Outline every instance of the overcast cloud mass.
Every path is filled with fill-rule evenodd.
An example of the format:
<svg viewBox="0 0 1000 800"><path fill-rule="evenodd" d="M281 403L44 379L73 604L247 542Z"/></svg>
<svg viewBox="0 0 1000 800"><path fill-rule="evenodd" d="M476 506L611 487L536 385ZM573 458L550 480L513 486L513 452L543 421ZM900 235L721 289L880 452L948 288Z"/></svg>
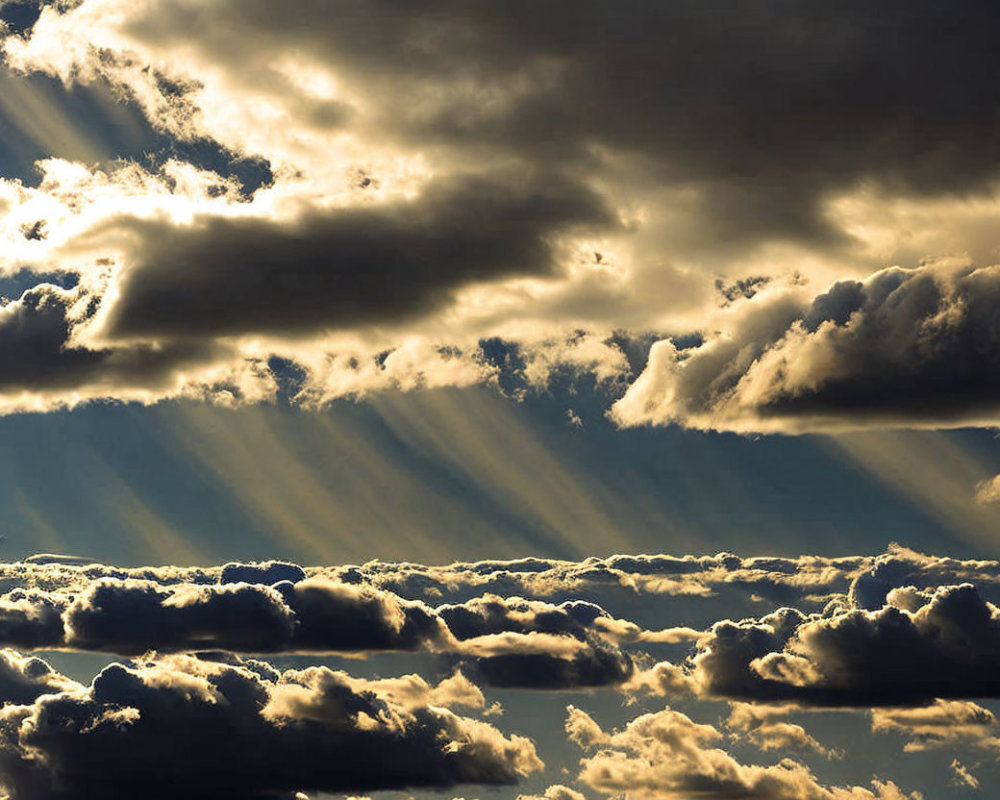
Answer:
<svg viewBox="0 0 1000 800"><path fill-rule="evenodd" d="M829 2L290 0L0 0L0 796L15 800L320 800L709 800L950 800L990 792L1000 775L1000 236L1000 16L987 2Z"/></svg>

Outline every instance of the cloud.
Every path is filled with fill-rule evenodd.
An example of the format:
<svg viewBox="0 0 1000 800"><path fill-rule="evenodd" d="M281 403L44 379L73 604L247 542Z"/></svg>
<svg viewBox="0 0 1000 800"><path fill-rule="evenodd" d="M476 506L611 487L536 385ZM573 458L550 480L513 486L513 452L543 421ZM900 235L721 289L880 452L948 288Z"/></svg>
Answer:
<svg viewBox="0 0 1000 800"><path fill-rule="evenodd" d="M77 275L95 306L67 340L56 309L43 321L49 334L37 371L57 357L59 381L42 391L30 357L9 368L30 394L0 407L45 409L101 398L148 401L179 396L254 403L277 395L267 359L284 358L305 375L296 400L311 406L368 392L493 381L479 342L498 338L524 351L524 380L537 391L562 371L591 373L608 385L629 379L626 339L657 342L644 374L614 409L621 424L676 422L696 428L781 432L870 426L991 424L989 365L958 356L991 349L989 268L925 290L922 267L895 291L908 302L881 308L884 279L853 280L887 263L919 264L928 257L991 251L997 191L996 120L981 111L994 95L989 15L974 8L953 16L922 0L903 14L855 2L837 12L767 3L718 15L689 3L662 9L631 1L624 13L591 0L567 9L516 2L502 12L453 4L437 9L365 0L344 15L305 1L292 19L265 3L197 3L85 0L42 7L37 23L4 37L5 82L15 86L39 71L120 99L131 114L138 109L177 153L160 168L45 160L37 188L7 179L0 188L2 267ZM245 187L225 169L203 170L197 148L267 164L268 183ZM821 316L819 289L839 277L836 303L865 294L854 323ZM701 346L679 350L667 337L703 334Z"/></svg>
<svg viewBox="0 0 1000 800"><path fill-rule="evenodd" d="M80 684L54 670L43 659L24 655L12 649L6 648L0 650L0 704L30 704L40 696L81 689Z"/></svg>
<svg viewBox="0 0 1000 800"><path fill-rule="evenodd" d="M612 226L612 218L600 199L585 187L551 175L474 176L435 181L411 201L327 210L305 211L290 221L253 217L200 216L187 225L122 216L88 232L88 241L126 241L126 266L118 273L96 323L101 336L110 339L177 339L257 333L293 334L399 322L447 304L453 291L467 284L507 276L551 273L556 267L556 241L559 234L583 226Z"/></svg>
<svg viewBox="0 0 1000 800"><path fill-rule="evenodd" d="M646 798L669 796L678 798L719 797L756 798L760 800L870 800L875 797L884 800L920 800L920 793L905 794L892 782L873 781L873 790L857 787L826 787L821 784L805 765L788 758L772 766L742 764L727 752L714 746L723 736L714 726L694 722L687 716L668 707L662 711L637 717L619 731L607 733L585 712L570 706L566 726L570 738L585 749L598 751L582 759L579 779L600 792L608 794L627 792L629 797Z"/></svg>
<svg viewBox="0 0 1000 800"><path fill-rule="evenodd" d="M872 714L872 731L876 733L893 733L905 736L908 740L903 749L908 752L920 752L938 749L970 748L991 751L1000 751L997 718L989 710L969 701L935 700L931 705L908 708L873 709Z"/></svg>
<svg viewBox="0 0 1000 800"><path fill-rule="evenodd" d="M64 616L67 646L84 650L101 650L124 654L140 654L150 650L225 649L248 652L267 652L280 649L293 635L295 620L279 593L272 588L243 584L227 585L222 587L190 586L163 588L149 581L102 579L95 582L68 607Z"/></svg>
<svg viewBox="0 0 1000 800"><path fill-rule="evenodd" d="M961 21L944 17L932 3L919 3L906 14L879 14L859 2L833 16L817 9L733 8L723 20L693 5L659 10L630 2L626 13L613 13L599 3L586 2L568 27L561 7L542 13L528 3L516 3L502 14L482 8L411 9L405 14L383 2L364 2L352 15L331 17L321 3L306 3L292 20L263 3L202 7L199 29L190 29L184 7L168 0L154 3L141 14L119 0L90 0L71 8L46 7L28 38L7 40L6 51L13 64L87 81L101 75L128 87L153 120L183 136L206 135L236 149L282 159L339 135L465 150L478 146L531 158L583 159L591 142L614 151L639 153L657 163L667 177L724 185L734 196L719 214L748 229L752 223L798 232L818 227L804 198L864 176L895 180L924 191L976 187L996 161L990 145L996 122L975 110L997 93L982 65L992 52L983 28L991 20L971 10ZM210 102L224 94L238 100L238 113L230 120ZM944 42L938 33L945 20L958 32ZM942 60L930 66L925 53L937 48ZM775 184L792 195L782 203Z"/></svg>
<svg viewBox="0 0 1000 800"><path fill-rule="evenodd" d="M622 425L674 423L698 429L795 433L881 427L955 427L996 424L998 403L997 364L992 360L998 352L996 307L1000 294L1000 268L941 262L910 270L890 267L862 281L840 281L805 305L796 305L791 294L763 292L734 311L729 329L711 336L701 346L679 353L667 340L654 344L647 368L612 409L612 417Z"/></svg>
<svg viewBox="0 0 1000 800"><path fill-rule="evenodd" d="M943 586L931 592L895 591L888 596L888 604L875 612L832 606L826 614L803 615L788 608L759 620L718 622L700 642L693 661L694 679L704 694L758 701L785 701L828 706L884 706L929 703L935 698L956 699L997 696L1000 691L992 666L1000 654L1000 611L982 599L973 585Z"/></svg>
<svg viewBox="0 0 1000 800"><path fill-rule="evenodd" d="M596 688L622 684L632 676L634 668L631 656L594 637L582 642L572 637L530 633L489 635L469 641L461 650L473 655L469 665L477 679L489 685L504 688L547 689L551 690Z"/></svg>
<svg viewBox="0 0 1000 800"><path fill-rule="evenodd" d="M789 750L812 751L830 758L840 758L844 754L824 746L800 725L789 722L785 719L789 713L789 709L782 706L768 706L745 703L733 703L728 717L725 722L726 726L733 734L746 739L763 752L775 751L782 752Z"/></svg>
<svg viewBox="0 0 1000 800"><path fill-rule="evenodd" d="M970 770L957 759L954 759L950 765L953 772L953 777L952 781L953 785L960 786L971 789L979 789L981 786L979 779L975 777Z"/></svg>
<svg viewBox="0 0 1000 800"><path fill-rule="evenodd" d="M299 565L287 562L277 561L252 563L231 562L223 566L219 578L219 584L242 583L272 585L284 581L295 583L305 579L306 573Z"/></svg>
<svg viewBox="0 0 1000 800"><path fill-rule="evenodd" d="M149 652L314 653L430 652L440 654L461 665L486 684L511 688L577 689L621 684L633 674L633 661L597 621L609 623L641 639L643 630L629 621L616 620L593 603L573 602L556 605L542 601L489 595L436 608L363 583L350 583L316 575L293 582L283 578L306 574L298 565L269 562L255 565L227 564L218 571L219 583L209 582L213 576L167 572L165 584L154 579L103 575L73 586L73 592L17 588L0 597L0 635L5 643L31 648L56 648L133 655ZM255 578L260 583L228 582L235 578Z"/></svg>
<svg viewBox="0 0 1000 800"><path fill-rule="evenodd" d="M432 649L445 648L453 637L436 611L420 601L405 600L392 593L366 586L335 582L321 577L314 577L295 584L279 584L278 588L296 617L297 624L291 645L292 649L317 650L351 650L360 651L385 649L414 650L427 647Z"/></svg>
<svg viewBox="0 0 1000 800"><path fill-rule="evenodd" d="M70 603L40 592L24 593L18 590L3 598L13 621L26 628L35 617L43 618L47 637L36 646L55 646L135 655L150 651L221 650L256 653L279 652L362 652L388 650L442 649L454 639L433 608L372 587L335 582L323 577L307 578L294 584L285 580L271 586L245 583L202 584L188 583L161 584L148 579L100 577L87 585ZM47 610L54 605L61 613L59 636L53 636L56 625ZM242 571L228 564L221 574L231 576ZM23 646L32 644L28 635L20 635ZM287 569L278 569L276 574L287 574Z"/></svg>
<svg viewBox="0 0 1000 800"><path fill-rule="evenodd" d="M972 499L979 504L988 505L1000 503L1000 474L988 480L980 482L975 487L975 491Z"/></svg>
<svg viewBox="0 0 1000 800"><path fill-rule="evenodd" d="M680 697L694 693L695 688L689 674L682 666L665 661L661 661L646 669L636 670L629 681L621 688L627 692L643 692L657 696L674 697Z"/></svg>
<svg viewBox="0 0 1000 800"><path fill-rule="evenodd" d="M582 793L571 788L560 784L555 784L546 788L542 795L519 795L517 800L585 800L585 796Z"/></svg>
<svg viewBox="0 0 1000 800"><path fill-rule="evenodd" d="M783 608L758 620L749 619L738 622L727 620L716 622L698 644L698 651L693 660L693 675L698 691L706 695L763 701L780 698L787 688L783 685L765 681L751 667L751 662L768 654L782 649L807 617L795 609ZM777 696L768 695L773 690Z"/></svg>
<svg viewBox="0 0 1000 800"><path fill-rule="evenodd" d="M226 664L176 656L131 665L111 664L86 688L43 696L30 704L0 709L0 734L4 745L0 763L13 798L152 797L210 798L222 794L244 797L292 796L298 790L350 792L411 787L447 788L462 783L508 784L543 767L530 741L521 737L506 737L486 723L456 715L436 705L398 703L391 695L323 667L280 673L258 662Z"/></svg>
<svg viewBox="0 0 1000 800"><path fill-rule="evenodd" d="M225 353L225 349L201 341L165 347L140 346L112 349L94 349L74 343L71 332L92 313L87 304L94 299L82 290L67 290L51 284L38 284L17 298L0 303L0 409L22 410L33 406L32 401L18 398L64 398L66 394L88 397L99 397L111 394L141 399L144 393L160 396L180 393L181 374L187 369L210 366ZM45 401L40 399L33 402L40 405Z"/></svg>

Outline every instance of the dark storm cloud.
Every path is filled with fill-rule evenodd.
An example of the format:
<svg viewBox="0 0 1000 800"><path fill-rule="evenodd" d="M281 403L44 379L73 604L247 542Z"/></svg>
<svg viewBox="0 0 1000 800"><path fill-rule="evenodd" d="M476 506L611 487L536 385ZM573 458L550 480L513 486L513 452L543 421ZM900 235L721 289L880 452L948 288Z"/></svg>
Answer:
<svg viewBox="0 0 1000 800"><path fill-rule="evenodd" d="M73 305L88 301L79 291L48 284L40 284L27 290L17 299L4 302L0 307L0 391L14 393L20 390L53 391L71 388L95 387L110 394L122 387L126 389L159 388L169 385L175 371L189 365L208 362L225 351L209 343L196 343L150 347L141 346L112 349L93 349L71 342L70 337L74 324Z"/></svg>
<svg viewBox="0 0 1000 800"><path fill-rule="evenodd" d="M814 206L819 194L869 176L921 192L957 191L983 187L997 167L998 57L992 36L997 10L984 3L882 2L810 3L772 2L707 4L689 0L667 4L582 2L539 5L518 0L496 8L454 2L400 6L376 0L341 4L303 2L291 16L264 2L217 4L205 12L205 33L191 31L187 4L161 1L128 25L127 34L143 46L165 45L182 35L206 58L236 71L248 47L265 56L295 47L366 91L366 100L383 105L378 123L398 138L513 153L542 162L588 160L595 145L650 158L659 182L698 183L708 191L709 227L746 236L829 235Z"/></svg>
<svg viewBox="0 0 1000 800"><path fill-rule="evenodd" d="M681 356L668 345L656 344L645 372L612 410L617 421L627 424L674 422L695 428L797 432L863 427L937 426L952 427L995 421L1000 410L1000 269L934 264L914 270L886 269L863 281L840 281L800 311L773 298L756 307L751 304L730 335L716 337Z"/></svg>
<svg viewBox="0 0 1000 800"><path fill-rule="evenodd" d="M409 650L445 647L450 637L446 627L431 607L371 587L339 583L318 577L296 583L284 582L270 586L242 583L214 585L183 584L168 586L136 579L102 578L87 586L64 612L65 647L137 655L150 650L167 651L213 649L241 652L362 652L382 650Z"/></svg>
<svg viewBox="0 0 1000 800"><path fill-rule="evenodd" d="M114 664L102 670L89 688L41 697L29 706L8 706L0 712L0 771L15 800L77 800L99 797L115 800L139 796L158 799L234 797L239 798L291 797L299 790L346 792L408 788L446 788L462 783L507 784L542 767L529 740L519 737L507 738L491 726L428 704L405 706L377 690L377 686L322 667L280 673L258 662L211 663L186 656L129 665Z"/></svg>
<svg viewBox="0 0 1000 800"><path fill-rule="evenodd" d="M238 583L245 583L271 585L284 581L295 583L306 578L306 573L299 565L286 562L270 561L266 562L246 564L237 562L232 562L223 566L219 579L219 584Z"/></svg>
<svg viewBox="0 0 1000 800"><path fill-rule="evenodd" d="M291 638L294 628L294 617L277 592L270 588L245 584L229 585L222 587L182 587L178 589L166 589L150 582L127 580L100 579L91 586L70 605L64 616L67 646L84 650L100 650L126 654L139 654L149 650L229 649L238 651L265 652L280 649Z"/></svg>
<svg viewBox="0 0 1000 800"><path fill-rule="evenodd" d="M79 689L80 685L53 669L43 659L23 655L14 650L4 649L0 651L0 705L15 704L30 704L40 696Z"/></svg>
<svg viewBox="0 0 1000 800"><path fill-rule="evenodd" d="M601 641L589 638L586 647L571 655L531 652L512 652L467 660L472 674L479 682L493 687L506 688L560 690L575 690L621 685L634 674L634 663L629 655Z"/></svg>
<svg viewBox="0 0 1000 800"><path fill-rule="evenodd" d="M237 334L251 331L302 332L398 321L435 309L450 299L452 291L469 283L512 275L546 274L555 270L555 237L577 226L611 227L612 217L597 196L582 185L550 175L524 175L456 178L434 183L415 200L310 213L293 222L205 216L182 228L169 222L123 218L109 222L103 232L127 233L133 241L132 263L119 278L118 296L106 311L105 331L109 336L178 338Z"/></svg>

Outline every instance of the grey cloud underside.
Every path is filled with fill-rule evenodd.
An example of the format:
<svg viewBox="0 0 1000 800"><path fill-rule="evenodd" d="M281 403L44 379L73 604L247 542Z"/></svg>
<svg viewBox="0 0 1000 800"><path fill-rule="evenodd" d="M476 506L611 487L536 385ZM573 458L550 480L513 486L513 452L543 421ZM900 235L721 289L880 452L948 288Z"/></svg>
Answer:
<svg viewBox="0 0 1000 800"><path fill-rule="evenodd" d="M415 201L312 213L292 223L255 219L201 218L188 227L125 218L109 223L106 231L126 231L135 237L134 262L119 280L120 295L107 313L107 332L110 336L181 338L230 335L256 331L287 333L342 329L361 324L397 322L444 305L454 290L471 283L515 275L544 275L554 271L554 240L560 233L582 226L613 228L612 216L599 197L585 187L549 174L455 178L431 185Z"/></svg>
<svg viewBox="0 0 1000 800"><path fill-rule="evenodd" d="M404 599L384 590L317 577L269 585L244 583L213 585L184 583L164 586L151 581L102 577L77 592L16 589L0 597L0 642L22 648L55 648L134 655L153 650L163 652L212 650L245 653L354 653L427 651L441 654L469 670L486 684L506 687L562 689L620 684L633 674L631 657L600 637L592 622L609 617L602 608L588 604L561 604L488 596L461 606L432 607L421 601ZM247 574L252 568L226 567L222 574ZM466 616L466 623L455 622L457 613ZM274 566L258 574L276 573ZM481 622L470 628L471 617Z"/></svg>
<svg viewBox="0 0 1000 800"><path fill-rule="evenodd" d="M210 663L188 658L106 667L88 688L80 687L0 710L0 772L15 799L72 800L97 797L204 798L291 798L299 789L350 792L396 788L449 787L459 783L510 784L521 774L541 768L530 742L520 738L506 739L493 727L426 704L407 709L390 698L325 668L279 672L260 662Z"/></svg>
<svg viewBox="0 0 1000 800"><path fill-rule="evenodd" d="M713 557L619 556L576 563L538 560L429 566L373 562L362 567L306 568L280 562L207 568L146 568L126 571L109 567L24 563L5 565L0 576L9 591L0 597L0 644L30 649L59 648L130 655L208 650L243 653L433 653L445 664L460 666L483 684L500 687L563 689L623 685L635 675L634 655L658 641L676 648L695 641L675 678L687 673L705 696L836 705L870 705L926 702L934 697L1000 696L990 665L1000 656L1000 611L983 597L1000 598L1000 564L932 557L898 548L876 558L741 559L728 553ZM719 621L717 595L750 611L771 586L769 616ZM896 673L915 658L927 667L910 681L899 680ZM609 613L605 608L625 608L640 614L638 624ZM459 600L435 605L426 600L442 596L441 586ZM428 599L408 599L397 593L405 587ZM575 598L581 597L600 596L605 607ZM804 610L779 606L790 598ZM691 622L709 631L698 635Z"/></svg>
<svg viewBox="0 0 1000 800"><path fill-rule="evenodd" d="M998 59L991 35L998 13L985 3L869 3L645 3L505 3L501 9L457 3L299 2L291 14L262 1L210 3L192 29L190 3L160 0L122 23L135 52L100 51L94 80L125 80L147 45L153 54L182 42L193 63L218 69L244 104L252 97L287 99L290 132L343 131L360 142L406 154L427 153L435 176L408 201L381 201L377 174L355 186L346 209L301 211L298 219L200 214L189 225L132 217L128 208L82 236L85 261L109 241L126 248L91 330L106 351L67 347L57 308L27 310L40 340L18 339L1 371L9 386L66 389L86 382L107 384L109 397L130 388L163 386L181 365L223 359L212 340L259 333L304 337L327 331L380 331L404 324L422 327L466 286L516 276L559 276L560 237L579 232L637 234L635 260L620 287L606 276L567 279L559 299L537 301L528 320L509 310L474 317L485 326L543 320L643 329L654 316L641 298L659 296L667 264L685 272L693 298L699 264L721 269L763 253L752 246L809 239L816 255L852 262L858 251L826 203L835 193L874 185L892 199L931 196L953 200L992 190L1000 163L994 143L1000 130ZM865 426L986 424L997 414L995 280L988 272L958 276L946 292L940 272L919 270L897 284L886 275L857 287L845 282L809 304L789 300L762 331L742 332L724 347L705 330L706 347L688 348L672 409L656 414L664 392L634 384L615 417L624 424L677 422L699 428L796 432ZM735 312L773 295L781 281L760 263L741 282L728 272L718 287ZM162 91L167 108L206 101L179 58L147 91ZM337 100L309 95L310 65L335 77ZM650 229L625 230L615 212L649 211ZM88 8L85 4L45 8L42 22ZM676 366L660 346L646 373ZM302 57L302 75L284 65L290 52ZM824 306L856 302L851 318ZM495 330L454 333L466 344ZM312 185L310 198L344 187ZM135 340L166 346L136 350Z"/></svg>
<svg viewBox="0 0 1000 800"><path fill-rule="evenodd" d="M10 392L21 390L50 391L103 385L111 395L117 387L157 389L169 385L172 374L182 367L208 362L225 354L225 349L209 341L179 343L153 347L144 345L102 349L74 346L69 339L74 322L69 309L79 299L74 292L47 284L41 284L24 292L19 298L0 307L0 389Z"/></svg>
<svg viewBox="0 0 1000 800"><path fill-rule="evenodd" d="M890 604L872 612L842 607L810 617L788 608L758 620L720 622L698 644L699 652L693 657L694 675L709 695L757 701L788 702L824 706L865 706L920 705L938 698L996 698L1000 693L995 666L1000 655L1000 611L982 599L971 583L924 593L909 588L910 597L890 597Z"/></svg>
<svg viewBox="0 0 1000 800"><path fill-rule="evenodd" d="M865 176L926 193L983 188L997 169L998 58L990 33L996 23L996 10L987 4L966 1L946 8L934 3L864 2L799 4L783 2L704 4L693 2L654 4L631 0L611 6L599 2L536 4L518 1L495 8L457 3L411 4L404 10L390 2L297 3L295 14L279 14L267 3L226 3L212 8L211 20L240 20L231 30L194 41L220 63L237 64L248 41L265 53L279 53L291 43L356 82L388 109L383 127L399 138L517 154L544 163L588 162L594 144L647 157L663 182L696 182L708 192L709 225L731 237L832 236L814 202L822 194ZM145 43L169 42L190 33L187 5L163 1L149 17L130 26L129 33ZM514 84L526 74L533 79L531 89L484 108L482 94ZM400 107L398 100L444 87L444 101L423 108ZM462 92L463 81L480 87L481 94ZM337 115L335 123L350 125L351 116Z"/></svg>
<svg viewBox="0 0 1000 800"><path fill-rule="evenodd" d="M799 432L875 427L980 425L996 419L1000 408L1000 315L1000 268L960 266L945 263L910 270L890 267L862 281L841 281L803 307L775 297L748 301L730 334L709 337L704 345L679 353L655 350L645 371L611 413L626 424L672 422L697 428Z"/></svg>
<svg viewBox="0 0 1000 800"><path fill-rule="evenodd" d="M1000 405L1000 342L998 331L1000 300L1000 270L991 267L951 273L928 268L914 272L889 270L864 283L842 282L815 300L801 323L808 334L821 335L821 329L836 331L824 349L837 359L829 377L820 373L816 390L792 387L778 392L762 408L763 415L802 414L838 414L952 422L982 414L993 416Z"/></svg>
<svg viewBox="0 0 1000 800"><path fill-rule="evenodd" d="M768 718L770 735L793 735L825 759L824 744L796 725L785 724L776 703L803 709L897 707L959 708L935 698L998 698L995 664L1000 657L1000 610L983 598L1000 596L1000 562L933 557L896 547L879 556L744 558L726 552L713 556L614 556L577 562L543 559L427 565L395 562L305 568L288 562L126 569L51 556L0 565L0 644L134 654L135 661L109 666L88 687L63 676L38 657L0 652L0 772L16 800L148 797L292 797L295 791L355 792L394 788L447 787L463 783L509 783L540 768L530 743L444 709L456 703L484 712L489 703L478 689L616 692L659 709L607 735L573 711L566 732L587 751L577 779L601 792L662 785L686 798L703 788L761 798L834 797L805 764L789 759L769 768L715 746L723 731L693 722L661 701L751 700ZM332 653L387 653L429 676L462 673L447 694L417 676L368 682L324 667L285 671L247 653L302 662ZM935 723L934 741L973 741L947 722L971 717L988 739L991 715L963 705L967 713ZM692 631L691 619L718 612L720 598L729 611L771 608L764 615L721 618ZM780 608L780 598L763 599L757 588L769 584L792 593L799 608ZM929 715L892 709L884 714L928 727ZM879 784L850 797L905 797ZM649 613L636 625L622 609ZM674 764L637 776L651 764ZM162 776L156 764L176 765Z"/></svg>

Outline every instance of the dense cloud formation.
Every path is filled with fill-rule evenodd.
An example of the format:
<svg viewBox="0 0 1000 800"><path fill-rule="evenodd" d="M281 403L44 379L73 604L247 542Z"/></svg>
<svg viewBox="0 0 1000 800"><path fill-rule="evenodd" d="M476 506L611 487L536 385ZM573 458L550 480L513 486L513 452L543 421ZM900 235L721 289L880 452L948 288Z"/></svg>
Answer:
<svg viewBox="0 0 1000 800"><path fill-rule="evenodd" d="M705 694L759 701L787 701L826 706L878 706L928 703L935 698L1000 697L995 664L1000 655L1000 610L983 600L973 585L943 586L930 593L911 588L892 590L884 607L874 612L835 606L826 613L807 616L788 608L758 620L718 622L698 644L699 651L693 660L695 682Z"/></svg>
<svg viewBox="0 0 1000 800"><path fill-rule="evenodd" d="M917 705L938 698L1000 697L990 666L1000 655L1000 611L983 597L1000 593L1000 573L995 562L928 557L897 547L884 555L866 559L740 559L730 554L703 560L612 556L602 565L591 559L575 568L568 562L493 562L445 567L380 564L319 570L280 562L207 568L118 570L97 565L25 564L6 566L7 593L0 596L0 643L28 649L63 648L128 655L209 650L243 653L323 653L426 652L466 668L477 681L489 686L558 689L617 686L628 692L675 696L693 692L701 696L831 706ZM658 597L661 587L639 579L678 573L714 587L708 594L682 593L689 614L705 619L720 592L750 608L762 602L761 585L786 586L772 598L773 612L736 621L709 616L704 627L678 624L679 618L645 613L642 624L614 616L597 603L579 600L558 601L480 592L485 587L534 587L544 595L599 591L611 602L632 605L647 592ZM672 656L653 665L635 657L651 649ZM461 601L428 603L446 584ZM416 589L427 599L409 599L382 586ZM791 596L804 610L778 605Z"/></svg>
<svg viewBox="0 0 1000 800"><path fill-rule="evenodd" d="M626 424L674 422L703 429L746 431L809 431L864 427L957 427L995 422L1000 404L1000 341L997 337L1000 269L932 264L916 270L888 269L861 281L841 281L800 310L775 297L750 306L728 334L711 338L699 347L679 353L668 341L654 345L647 368L614 408L615 418Z"/></svg>
<svg viewBox="0 0 1000 800"><path fill-rule="evenodd" d="M826 619L817 619L801 625L783 652L766 654L750 666L765 680L778 681L790 686L806 698L811 696L828 703L882 705L927 701L935 697L948 698L996 697L1000 692L995 666L1000 655L1000 610L983 601L974 587L967 584L955 587L941 587L931 595L896 590L889 598L889 605L876 612L853 611Z"/></svg>
<svg viewBox="0 0 1000 800"><path fill-rule="evenodd" d="M381 126L394 136L430 143L485 144L525 157L579 159L592 143L650 157L689 179L760 190L778 183L801 198L861 176L890 177L926 191L975 187L996 162L990 143L998 123L983 110L998 99L990 77L998 62L986 31L995 20L992 11L970 3L950 14L927 2L903 10L887 4L854 3L802 8L774 3L728 6L721 16L693 2L656 9L635 1L613 10L600 3L556 4L541 14L533 4L517 1L501 11L455 4L406 10L375 0L347 8L300 2L295 15L281 15L268 3L225 3L202 8L198 29L190 28L187 6L163 0L139 12L116 0L90 0L69 9L46 8L27 42L7 44L13 60L57 71L101 72L124 81L136 80L142 59L177 51L182 40L191 60L172 64L174 82L147 76L140 100L166 124L187 132L244 139L225 143L248 146L254 138L281 138L289 133L223 129L219 112L205 105L209 94L228 78L240 100L256 93L282 109L298 111L296 122L308 130L353 130ZM301 51L301 69L331 70L344 86L323 97L281 63L266 67L293 44ZM407 96L415 102L404 114L390 104ZM96 45L112 49L101 62L87 50ZM59 43L68 48L48 64L41 61ZM780 215L777 208L757 211L758 223ZM186 71L197 65L207 69L200 81ZM132 66L120 57L127 51L141 60ZM940 55L932 65L925 57L931 49Z"/></svg>
<svg viewBox="0 0 1000 800"><path fill-rule="evenodd" d="M203 218L180 230L167 222L127 220L109 222L110 236L128 236L132 241L132 263L115 284L116 301L98 323L104 336L115 338L173 339L201 335L229 335L252 332L291 333L321 329L347 329L361 324L389 322L426 312L446 303L450 290L498 276L546 273L554 269L553 241L564 230L580 225L609 226L612 220L599 199L585 187L544 175L534 178L518 175L515 182L489 178L455 180L449 185L427 187L419 201L316 213L291 224L252 218Z"/></svg>
<svg viewBox="0 0 1000 800"><path fill-rule="evenodd" d="M540 768L530 743L445 709L464 708L481 719L510 716L511 730L535 733L514 720L528 708L543 716L557 690L574 702L635 706L638 717L616 732L581 710L572 711L567 731L587 751L569 791L698 797L702 792L780 800L858 800L916 798L889 782L837 788L851 760L841 735L809 722L822 713L846 716L882 750L924 754L958 762L977 781L981 755L1000 751L995 712L971 698L1000 698L994 667L1000 656L1000 611L985 599L1000 588L997 562L933 557L895 547L876 557L817 558L618 556L574 562L538 559L429 566L412 563L303 567L287 562L128 569L44 558L0 566L1 643L41 651L36 658L5 650L0 686L0 778L16 798L129 797L160 764L185 762L148 796L288 797L312 789L348 793L384 788L445 786L476 781L504 783ZM53 648L70 661L103 653L134 655L135 662L110 666L87 688L43 661ZM664 698L696 717L703 703L731 702L720 727L701 724L664 705ZM370 755L391 746L400 749L392 771L375 771ZM708 592L664 592L658 580L697 580ZM330 751L352 753L349 768L331 765ZM385 663L418 671L384 678ZM495 589L534 588L537 596L495 593ZM785 588L769 599L757 591L767 585ZM549 800L580 800L555 788ZM623 610L640 612L643 624L631 621ZM781 606L783 597L794 597L800 608ZM358 678L332 668L345 662ZM248 758L254 769L236 774Z"/></svg>
<svg viewBox="0 0 1000 800"><path fill-rule="evenodd" d="M562 369L624 384L646 369L612 412L621 425L677 423L695 428L793 432L875 426L991 424L996 418L992 373L996 191L996 53L989 35L995 12L971 1L945 11L931 2L797 5L775 1L708 9L697 3L554 4L506 3L502 11L453 3L403 8L378 0L341 5L300 0L288 15L265 3L87 0L44 4L37 19L13 26L1 42L10 86L35 86L41 73L121 101L102 113L144 116L155 158L81 165L55 139L37 186L0 178L0 272L72 275L86 313L69 318L44 280L2 307L10 316L29 316L41 339L17 338L0 382L0 410L45 409L106 397L150 402L177 396L243 403L276 398L279 376L266 365L273 355L295 365L303 377L292 397L309 405L380 390L478 383L498 378L483 342L500 341L521 353L525 385L539 388ZM951 271L933 265L958 253L980 268Z"/></svg>
<svg viewBox="0 0 1000 800"><path fill-rule="evenodd" d="M172 344L166 347L137 346L111 349L86 347L73 342L71 335L74 326L93 314L92 298L83 292L41 283L26 291L18 299L0 303L0 391L12 394L36 392L44 395L69 390L101 393L106 386L119 384L130 387L136 398L144 391L157 394L177 384L179 371L212 362L225 350L209 343L192 342Z"/></svg>
<svg viewBox="0 0 1000 800"><path fill-rule="evenodd" d="M243 798L290 797L303 788L343 792L412 787L449 787L459 783L509 784L543 766L529 741L521 737L506 738L492 726L428 704L406 705L343 674L319 667L280 673L259 662L223 664L179 656L127 666L115 664L105 668L89 687L43 696L29 704L5 706L0 713L0 770L15 799L66 800L96 797L207 798L224 795Z"/></svg>
<svg viewBox="0 0 1000 800"><path fill-rule="evenodd" d="M10 649L2 649L0 653L0 703L31 704L40 696L81 689L80 685L76 682L53 669L43 659L27 656Z"/></svg>
<svg viewBox="0 0 1000 800"><path fill-rule="evenodd" d="M566 603L558 606L542 601L491 595L437 608L369 585L338 581L322 576L305 577L295 582L281 579L268 586L263 579L293 577L304 570L292 564L273 563L258 565L227 564L220 573L220 581L241 577L260 578L261 583L159 583L150 579L99 577L77 592L16 589L0 597L0 642L27 648L61 648L138 656L149 651L172 652L211 650L241 653L354 653L422 651L447 654L467 666L484 684L507 687L561 689L614 685L626 681L634 671L631 658L614 644L621 637L638 639L647 634L635 624L615 619L593 603Z"/></svg>

